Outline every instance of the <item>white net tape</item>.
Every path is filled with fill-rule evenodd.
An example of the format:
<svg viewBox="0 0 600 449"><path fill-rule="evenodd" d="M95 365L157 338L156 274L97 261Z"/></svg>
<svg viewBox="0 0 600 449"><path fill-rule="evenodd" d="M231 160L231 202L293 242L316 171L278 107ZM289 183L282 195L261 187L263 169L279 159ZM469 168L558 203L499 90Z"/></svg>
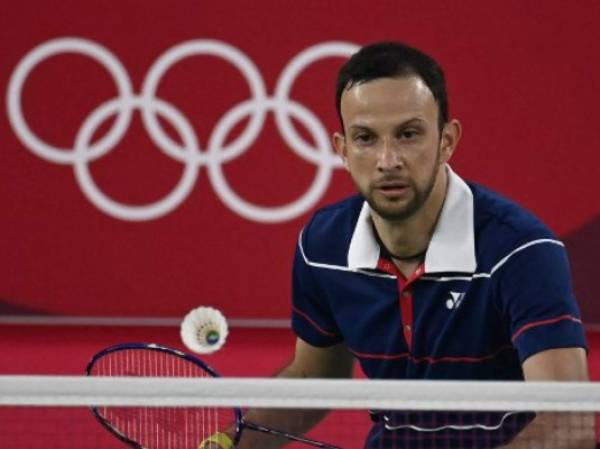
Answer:
<svg viewBox="0 0 600 449"><path fill-rule="evenodd" d="M201 406L336 409L380 409L501 411L506 410L567 411L600 411L600 383L550 382L499 382L343 380L260 378L114 378L70 376L0 376L0 405L41 405L64 406L106 405L133 406Z"/></svg>

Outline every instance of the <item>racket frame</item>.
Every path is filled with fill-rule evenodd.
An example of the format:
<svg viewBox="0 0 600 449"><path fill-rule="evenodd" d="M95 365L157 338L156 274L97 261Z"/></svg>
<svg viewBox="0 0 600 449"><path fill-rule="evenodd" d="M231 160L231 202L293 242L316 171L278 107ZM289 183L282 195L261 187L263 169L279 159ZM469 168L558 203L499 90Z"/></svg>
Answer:
<svg viewBox="0 0 600 449"><path fill-rule="evenodd" d="M160 352L175 356L185 360L195 365L206 372L212 377L222 377L218 372L201 360L196 357L179 350L152 343L141 343L124 343L108 347L94 355L87 365L85 371L87 376L93 376L92 370L98 361L109 354L126 350L148 350ZM289 440L304 443L316 447L326 449L340 449L339 447L308 438L294 435L289 433L244 420L241 408L237 407L233 407L235 419L235 435L233 441L233 447L237 448L243 432L245 428L251 430L285 438ZM128 438L128 437L112 426L108 420L104 418L96 406L92 406L91 410L96 419L117 438L131 447L135 449L147 449L135 441Z"/></svg>
<svg viewBox="0 0 600 449"><path fill-rule="evenodd" d="M85 372L87 376L93 376L92 370L98 361L109 354L126 350L148 350L155 351L179 357L195 365L205 371L212 377L221 377L218 372L201 360L182 351L175 349L152 343L133 342L110 346L95 354L86 366ZM90 407L95 418L110 432L120 440L135 449L148 449L135 441L130 439L111 424L109 420L102 415L97 406ZM241 425L243 421L241 409L237 407L233 407L235 418L235 436L233 442L234 447L237 447L242 431Z"/></svg>

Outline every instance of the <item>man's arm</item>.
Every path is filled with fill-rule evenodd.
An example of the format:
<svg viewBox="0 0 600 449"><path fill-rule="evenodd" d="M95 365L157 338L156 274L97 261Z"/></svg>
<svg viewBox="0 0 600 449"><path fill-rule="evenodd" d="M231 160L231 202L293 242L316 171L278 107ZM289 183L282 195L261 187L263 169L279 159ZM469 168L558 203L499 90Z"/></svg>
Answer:
<svg viewBox="0 0 600 449"><path fill-rule="evenodd" d="M313 346L298 338L296 342L295 354L292 362L279 373L276 377L297 378L347 378L352 376L353 368L353 357L344 345L340 344L334 346L321 348ZM254 409L249 411L244 415L244 419L272 428L297 435L302 435L311 429L328 413L324 410L284 410ZM243 434L238 448L243 449L257 448L266 449L277 448L290 441L285 439L263 434L246 429Z"/></svg>
<svg viewBox="0 0 600 449"><path fill-rule="evenodd" d="M347 349L345 345L341 344L323 348L310 345L301 339L297 337L294 359L285 369L281 371L278 377L311 378L347 378L352 376L354 361L353 357Z"/></svg>
<svg viewBox="0 0 600 449"><path fill-rule="evenodd" d="M589 381L586 352L583 348L561 348L546 350L531 356L524 361L522 365L525 381Z"/></svg>
<svg viewBox="0 0 600 449"><path fill-rule="evenodd" d="M546 413L538 413L536 418L509 444L504 448L509 449L591 449L595 447L595 419L593 413L561 412L548 412ZM546 350L535 354L525 360L522 365L525 381L588 381L588 372L586 354L584 348L562 348Z"/></svg>

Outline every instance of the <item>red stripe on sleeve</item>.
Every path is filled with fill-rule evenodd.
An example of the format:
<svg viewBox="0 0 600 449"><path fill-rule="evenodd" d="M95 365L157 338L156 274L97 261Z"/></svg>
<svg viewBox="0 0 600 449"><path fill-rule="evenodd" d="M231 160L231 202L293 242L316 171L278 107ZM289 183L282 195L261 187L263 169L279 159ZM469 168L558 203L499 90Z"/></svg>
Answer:
<svg viewBox="0 0 600 449"><path fill-rule="evenodd" d="M305 313L294 307L293 306L293 311L304 318L305 319L316 329L321 333L324 335L331 337L335 337L338 335L337 334L329 332L320 327L320 326Z"/></svg>
<svg viewBox="0 0 600 449"><path fill-rule="evenodd" d="M577 323L582 323L581 320L571 315L564 315L549 319L537 321L524 325L516 331L513 335L511 339L514 343L515 341L521 334L530 329L544 325L551 324L562 321L566 320L570 320Z"/></svg>

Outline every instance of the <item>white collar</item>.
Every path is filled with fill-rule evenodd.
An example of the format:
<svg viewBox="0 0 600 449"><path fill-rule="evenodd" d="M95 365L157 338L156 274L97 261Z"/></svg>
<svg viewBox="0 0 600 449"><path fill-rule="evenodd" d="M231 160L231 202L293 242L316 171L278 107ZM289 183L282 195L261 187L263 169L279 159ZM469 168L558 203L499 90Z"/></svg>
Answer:
<svg viewBox="0 0 600 449"><path fill-rule="evenodd" d="M425 272L462 272L473 273L476 268L474 229L474 209L472 192L464 180L456 174L447 165L448 179L448 189L439 219L433 234L425 256ZM376 269L380 254L380 248L374 233L370 218L370 208L366 200L361 210L350 244L348 252L348 267L352 269L367 268Z"/></svg>

